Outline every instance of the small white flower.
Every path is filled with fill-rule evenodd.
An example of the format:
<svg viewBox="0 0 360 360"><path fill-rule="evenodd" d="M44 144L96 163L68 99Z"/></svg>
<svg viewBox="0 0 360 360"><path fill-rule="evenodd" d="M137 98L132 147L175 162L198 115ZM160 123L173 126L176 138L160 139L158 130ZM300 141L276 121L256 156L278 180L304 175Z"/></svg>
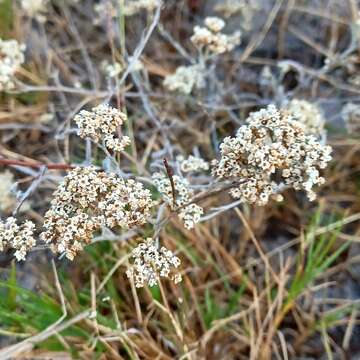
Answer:
<svg viewBox="0 0 360 360"><path fill-rule="evenodd" d="M291 112L294 118L302 124L304 125L304 129L306 133L316 135L314 136L321 137L324 132L325 120L320 110L316 105L304 100L293 99L287 104L286 109Z"/></svg>
<svg viewBox="0 0 360 360"><path fill-rule="evenodd" d="M163 247L159 249L154 240L148 237L146 240L133 249L132 253L133 263L126 272L127 277L134 279L136 288L143 287L146 283L151 287L157 284L159 277L166 277L175 282L175 284L181 282L181 274L175 270L181 265L180 259L174 255L171 251Z"/></svg>
<svg viewBox="0 0 360 360"><path fill-rule="evenodd" d="M126 229L144 224L148 220L153 203L150 191L144 188L142 184L132 179L124 180L115 174L108 174L104 172L97 172L93 167L87 168L76 168L68 174L55 192L50 208L45 215L44 230L40 235L41 239L50 245L54 253L65 253L67 258L72 260L77 253L82 250L83 246L91 242L94 232L98 231L103 225L110 228L119 227Z"/></svg>
<svg viewBox="0 0 360 360"><path fill-rule="evenodd" d="M238 14L240 21L240 26L244 29L248 31L252 28L255 17L256 19L256 14L262 7L261 0L219 0L216 5L214 9L225 17L228 18L236 14Z"/></svg>
<svg viewBox="0 0 360 360"><path fill-rule="evenodd" d="M205 85L205 77L204 68L200 65L196 64L196 65L185 66L181 66L177 68L174 74L167 75L164 80L164 86L171 91L178 91L184 94L190 94L193 89L202 89Z"/></svg>
<svg viewBox="0 0 360 360"><path fill-rule="evenodd" d="M33 235L35 227L34 223L30 221L26 221L22 224L18 225L15 218L9 216L5 222L0 220L0 251L2 251L6 248L14 249L15 251L14 255L17 261L25 260L28 252L36 245L36 241Z"/></svg>
<svg viewBox="0 0 360 360"><path fill-rule="evenodd" d="M212 30L211 31L216 33L221 31L225 26L225 21L222 19L218 17L207 17L204 22L208 29Z"/></svg>
<svg viewBox="0 0 360 360"><path fill-rule="evenodd" d="M204 159L191 155L186 159L185 159L181 156L178 157L177 160L180 161L180 167L182 171L186 173L204 170L205 171L209 170L209 163L204 160Z"/></svg>
<svg viewBox="0 0 360 360"><path fill-rule="evenodd" d="M194 33L190 39L194 45L200 48L206 47L210 52L216 54L220 54L231 51L238 45L240 44L241 38L241 32L237 31L230 35L225 34L220 32L223 27L225 26L225 22L221 19L216 17L207 17L204 22L206 27L196 26L194 28Z"/></svg>
<svg viewBox="0 0 360 360"><path fill-rule="evenodd" d="M119 138L115 138L115 134L117 130L127 119L126 114L118 110L107 105L101 104L89 111L83 110L76 115L74 119L79 129L78 133L81 138L90 138L97 143L102 139L104 142L106 147L115 151L123 151L125 147L130 144L130 139L126 136Z"/></svg>
<svg viewBox="0 0 360 360"><path fill-rule="evenodd" d="M14 89L15 85L15 74L18 68L23 64L25 60L24 53L25 49L25 45L19 43L15 40L4 40L0 39L0 92Z"/></svg>
<svg viewBox="0 0 360 360"><path fill-rule="evenodd" d="M265 109L251 113L247 120L247 124L240 127L235 137L226 137L220 146L221 157L219 161L214 161L213 175L221 178L238 180L240 185L230 190L230 194L244 202L253 203L260 205L266 204L270 197L276 197L279 201L278 193L285 184L292 187L296 190L305 190L310 200L315 199L315 194L312 189L314 185L321 185L325 180L319 176L319 169L324 169L331 158L331 147L321 144L315 136L306 133L302 124L286 111L279 111L274 105L270 105ZM278 175L274 176L277 171Z"/></svg>
<svg viewBox="0 0 360 360"><path fill-rule="evenodd" d="M110 78L116 78L123 70L123 66L119 63L118 62L110 63L106 60L104 60L101 64L101 69L103 70L104 74Z"/></svg>

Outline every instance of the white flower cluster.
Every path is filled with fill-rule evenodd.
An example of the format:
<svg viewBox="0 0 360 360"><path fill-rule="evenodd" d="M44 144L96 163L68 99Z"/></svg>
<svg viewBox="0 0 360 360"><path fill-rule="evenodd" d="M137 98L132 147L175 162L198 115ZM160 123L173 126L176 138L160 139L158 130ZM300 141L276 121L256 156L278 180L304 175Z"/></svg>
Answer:
<svg viewBox="0 0 360 360"><path fill-rule="evenodd" d="M25 61L24 53L25 49L25 45L19 43L15 40L4 40L0 39L0 92L3 91L12 90L15 86L14 79L16 71L21 65Z"/></svg>
<svg viewBox="0 0 360 360"><path fill-rule="evenodd" d="M115 174L108 174L104 172L98 172L92 167L87 168L76 168L68 174L55 192L50 208L45 215L44 227L45 231L40 236L42 240L51 245L52 251L56 253L65 253L67 257L72 260L78 251L82 250L84 244L90 243L94 232L99 230L103 226L128 228L144 224L150 216L150 210L153 205L150 191L144 188L142 184L132 180L123 180Z"/></svg>
<svg viewBox="0 0 360 360"><path fill-rule="evenodd" d="M319 169L324 169L331 158L331 147L323 145L313 136L305 133L301 124L297 121L286 111L279 111L274 105L270 105L265 109L251 113L247 120L247 124L240 127L237 132L236 137L226 137L220 147L221 159L214 162L213 175L221 178L234 179L240 182L238 186L230 191L232 196L246 202L262 205L266 204L271 196L275 196L280 200L282 198L276 195L282 188L284 184L298 190L305 190L309 199L314 200L316 196L312 189L314 185L324 184L324 178L320 176Z"/></svg>
<svg viewBox="0 0 360 360"><path fill-rule="evenodd" d="M221 18L215 17L207 17L204 22L206 27L196 26L194 28L194 33L191 38L192 43L199 48L204 48L204 47L214 54L220 54L231 51L238 45L240 44L241 38L241 32L239 31L234 32L232 35L227 35L221 32L225 25L225 22Z"/></svg>
<svg viewBox="0 0 360 360"><path fill-rule="evenodd" d="M162 195L164 199L170 206L174 210L180 207L179 216L183 221L186 229L190 229L194 228L195 224L199 222L202 214L203 214L203 208L196 204L191 204L187 205L191 200L194 194L194 190L190 189L190 185L187 179L181 177L176 175L172 176L176 193L173 194L171 184L170 179L165 175L161 173L153 173L153 179L154 183L158 190ZM175 208L174 205L174 201L173 196L175 194Z"/></svg>
<svg viewBox="0 0 360 360"><path fill-rule="evenodd" d="M304 129L306 133L316 135L314 136L320 137L324 132L325 120L320 110L316 105L309 102L305 100L293 99L287 104L286 108L293 116L299 122L304 125Z"/></svg>
<svg viewBox="0 0 360 360"><path fill-rule="evenodd" d="M186 159L182 156L178 156L176 160L180 162L180 167L182 172L186 173L190 172L194 172L203 170L205 171L209 170L209 163L204 160L204 159L191 155Z"/></svg>
<svg viewBox="0 0 360 360"><path fill-rule="evenodd" d="M82 110L75 116L74 120L79 128L78 135L83 138L90 137L96 144L102 139L107 148L117 152L123 151L126 146L130 144L130 138L126 136L116 139L114 135L119 127L127 120L127 116L122 112L105 104L101 104L94 108L90 111Z"/></svg>
<svg viewBox="0 0 360 360"><path fill-rule="evenodd" d="M162 247L159 249L154 240L149 238L132 250L132 255L134 262L126 272L127 278L134 278L135 286L139 288L147 284L151 287L157 284L159 277L163 277L168 278L176 284L182 281L181 274L176 271L180 264L180 259L172 253L172 251Z"/></svg>
<svg viewBox="0 0 360 360"><path fill-rule="evenodd" d="M359 133L360 131L360 105L353 103L348 103L343 107L342 112L342 116L345 122L346 128L349 133Z"/></svg>
<svg viewBox="0 0 360 360"><path fill-rule="evenodd" d="M127 0L125 3L124 12L125 16L132 16L138 13L143 10L150 12L154 11L161 3L161 0Z"/></svg>
<svg viewBox="0 0 360 360"><path fill-rule="evenodd" d="M28 252L36 245L36 241L33 235L35 227L34 223L30 221L26 221L22 224L18 225L14 217L8 217L5 222L0 220L0 251L4 251L5 248L14 249L15 251L14 255L18 261L25 260Z"/></svg>
<svg viewBox="0 0 360 360"><path fill-rule="evenodd" d="M181 66L176 69L175 73L166 76L163 83L165 87L171 91L177 91L184 94L190 94L193 89L199 89L204 88L205 84L205 80L204 67L198 64L187 66Z"/></svg>
<svg viewBox="0 0 360 360"><path fill-rule="evenodd" d="M118 62L110 63L106 60L104 60L101 64L101 68L103 72L107 77L112 78L116 78L124 69L122 65Z"/></svg>
<svg viewBox="0 0 360 360"><path fill-rule="evenodd" d="M46 7L48 3L48 0L21 0L21 6L29 17L35 18L42 22L46 20L46 18L43 14L47 11Z"/></svg>

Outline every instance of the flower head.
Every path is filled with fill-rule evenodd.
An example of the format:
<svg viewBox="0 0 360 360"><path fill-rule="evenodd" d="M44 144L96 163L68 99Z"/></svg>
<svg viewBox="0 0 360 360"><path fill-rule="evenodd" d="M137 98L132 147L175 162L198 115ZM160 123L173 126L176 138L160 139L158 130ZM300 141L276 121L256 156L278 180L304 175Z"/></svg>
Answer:
<svg viewBox="0 0 360 360"><path fill-rule="evenodd" d="M225 21L222 19L218 17L207 17L204 22L207 28L211 30L212 32L216 33L221 31L225 26Z"/></svg>
<svg viewBox="0 0 360 360"><path fill-rule="evenodd" d="M270 105L266 108L250 114L246 124L240 127L235 137L226 137L220 147L221 159L214 162L213 174L219 178L236 179L240 185L230 191L232 196L246 202L262 205L266 204L271 196L277 195L284 185L292 187L296 190L305 190L309 199L313 200L316 196L312 189L314 185L323 184L325 180L320 175L320 169L324 169L331 158L331 147L323 145L312 135L306 134L302 125L287 112L279 111L274 105Z"/></svg>
<svg viewBox="0 0 360 360"><path fill-rule="evenodd" d="M190 94L193 89L200 89L204 87L205 83L204 69L201 65L197 64L195 65L185 66L181 66L177 68L174 74L167 75L164 80L164 86L171 91L178 91L184 94Z"/></svg>
<svg viewBox="0 0 360 360"><path fill-rule="evenodd" d="M221 32L226 23L221 19L217 17L207 17L204 22L206 27L196 26L194 28L194 33L191 38L192 43L196 46L200 48L204 47L214 54L220 54L231 51L238 45L240 44L241 36L241 32L239 31L235 32L231 35L227 35Z"/></svg>
<svg viewBox="0 0 360 360"><path fill-rule="evenodd" d="M126 146L130 144L130 139L126 136L119 138L114 135L119 127L127 120L126 114L118 110L107 105L101 104L94 108L90 111L82 110L75 116L74 120L79 128L78 135L83 138L90 138L97 143L101 140L103 140L107 148L116 151L122 151Z"/></svg>
<svg viewBox="0 0 360 360"><path fill-rule="evenodd" d="M101 68L103 72L107 77L112 78L116 78L124 69L122 65L118 62L110 63L106 60L105 59L102 63L101 61Z"/></svg>
<svg viewBox="0 0 360 360"><path fill-rule="evenodd" d="M149 238L133 249L132 253L133 263L126 272L128 278L134 278L136 288L137 287L143 287L146 283L151 287L157 284L159 277L163 277L168 278L176 283L181 282L181 275L176 270L180 264L180 259L173 254L171 250L169 250L164 247L159 248L153 239Z"/></svg>
<svg viewBox="0 0 360 360"><path fill-rule="evenodd" d="M178 155L177 160L180 161L180 166L181 170L185 173L192 172L201 171L201 170L205 171L209 170L209 163L204 160L204 159L191 155L186 159L183 158L185 157L179 156Z"/></svg>
<svg viewBox="0 0 360 360"><path fill-rule="evenodd" d="M40 235L42 240L50 244L54 253L65 253L68 258L72 260L77 253L87 244L91 242L94 232L98 231L102 226L128 228L144 224L150 216L150 210L153 205L150 191L144 188L142 184L132 180L123 180L115 174L108 174L104 172L97 172L93 167L88 168L76 168L68 174L55 192L50 208L45 215L44 232Z"/></svg>
<svg viewBox="0 0 360 360"><path fill-rule="evenodd" d="M316 105L304 100L292 99L286 107L287 110L290 111L294 118L300 123L304 125L304 131L309 134L312 134L319 137L324 133L325 120L320 110Z"/></svg>
<svg viewBox="0 0 360 360"><path fill-rule="evenodd" d="M0 39L0 91L4 91L11 90L15 87L14 77L17 70L25 60L24 53L25 49L25 45L19 43L15 40L4 40Z"/></svg>
<svg viewBox="0 0 360 360"><path fill-rule="evenodd" d="M22 224L18 225L14 217L8 217L5 222L0 220L0 251L2 251L6 248L14 249L15 251L14 255L18 261L25 260L28 252L30 250L36 245L36 241L33 235L35 227L34 223L30 221L26 221Z"/></svg>

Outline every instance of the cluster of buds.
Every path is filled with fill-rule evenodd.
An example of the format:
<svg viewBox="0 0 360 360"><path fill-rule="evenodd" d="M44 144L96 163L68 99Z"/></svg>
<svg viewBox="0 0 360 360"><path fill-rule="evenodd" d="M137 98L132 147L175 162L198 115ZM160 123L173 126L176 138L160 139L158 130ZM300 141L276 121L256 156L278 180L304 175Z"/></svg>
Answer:
<svg viewBox="0 0 360 360"><path fill-rule="evenodd" d="M205 84L205 80L204 67L198 64L187 66L181 66L176 69L175 73L166 76L163 83L165 87L171 91L177 91L184 94L190 94L193 89L200 89L204 88Z"/></svg>
<svg viewBox="0 0 360 360"><path fill-rule="evenodd" d="M172 251L164 247L159 248L156 243L152 238L148 238L133 249L132 253L133 263L126 272L128 278L134 279L135 285L137 287L143 287L146 283L151 287L157 284L159 277L163 277L168 278L176 284L181 281L181 274L176 270L180 265L180 259L172 253Z"/></svg>
<svg viewBox="0 0 360 360"><path fill-rule="evenodd" d="M286 108L293 116L300 123L304 126L304 131L317 137L321 137L324 133L325 120L320 110L316 105L304 100L293 99L287 104Z"/></svg>
<svg viewBox="0 0 360 360"><path fill-rule="evenodd" d="M245 202L263 205L267 203L270 197L275 197L278 201L283 198L278 194L284 186L292 187L296 190L305 190L309 199L314 200L316 196L313 190L313 186L323 184L325 179L320 176L319 170L325 168L330 160L331 147L321 144L315 136L306 133L303 126L287 111L279 111L274 105L270 105L265 109L251 113L247 120L247 124L240 127L235 137L226 137L220 146L221 156L220 161L214 161L213 175L223 179L236 179L239 185L230 191L232 196Z"/></svg>
<svg viewBox="0 0 360 360"><path fill-rule="evenodd" d="M15 88L15 74L18 68L24 63L25 57L24 58L25 45L19 43L15 40L4 40L0 39L0 91L6 91L11 90Z"/></svg>
<svg viewBox="0 0 360 360"><path fill-rule="evenodd" d="M25 260L28 252L36 245L36 241L34 235L35 224L30 221L26 221L22 224L18 225L14 217L8 217L5 222L0 220L0 251L4 251L6 249L11 249L15 250L14 256L18 261Z"/></svg>
<svg viewBox="0 0 360 360"><path fill-rule="evenodd" d="M119 227L127 229L144 224L150 216L150 210L153 205L150 191L144 188L142 184L132 180L124 180L115 174L108 174L104 172L97 172L93 167L87 168L76 168L68 174L55 192L50 208L45 215L44 227L45 231L40 234L41 239L50 245L53 253L65 253L67 258L71 260L85 245L90 243L94 233L104 226L112 228Z"/></svg>
<svg viewBox="0 0 360 360"><path fill-rule="evenodd" d="M101 68L103 72L107 77L112 78L116 78L124 69L124 67L120 64L122 63L116 62L110 63L106 60L105 60L101 62Z"/></svg>
<svg viewBox="0 0 360 360"><path fill-rule="evenodd" d="M232 51L236 46L240 44L241 38L241 32L237 31L230 35L225 34L220 31L225 27L225 22L221 18L215 17L207 17L204 22L206 27L198 26L194 26L194 33L191 38L192 43L197 47L201 49L204 48L211 53L216 54L220 54Z"/></svg>
<svg viewBox="0 0 360 360"><path fill-rule="evenodd" d="M201 171L205 171L209 170L209 163L203 159L202 158L191 155L186 159L182 156L178 156L176 160L180 162L180 167L182 172L186 173L193 172Z"/></svg>
<svg viewBox="0 0 360 360"><path fill-rule="evenodd" d="M107 148L117 152L123 151L126 146L130 144L130 138L126 136L119 138L114 135L120 127L127 119L126 114L116 109L104 104L101 104L89 111L83 110L76 115L74 119L79 129L78 133L81 138L91 138L94 142L99 143L101 139Z"/></svg>

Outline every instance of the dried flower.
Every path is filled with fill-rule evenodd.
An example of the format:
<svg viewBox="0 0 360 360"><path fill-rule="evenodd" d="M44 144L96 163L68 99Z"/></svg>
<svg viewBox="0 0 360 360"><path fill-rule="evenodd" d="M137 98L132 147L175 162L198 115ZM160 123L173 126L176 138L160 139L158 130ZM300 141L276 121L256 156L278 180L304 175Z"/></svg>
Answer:
<svg viewBox="0 0 360 360"><path fill-rule="evenodd" d="M188 180L177 175L172 176L176 193L175 196L175 209L174 206L174 202L172 189L170 179L165 175L161 173L156 173L152 176L155 185L165 200L173 210L180 208L179 216L184 222L184 226L188 229L192 229L196 223L198 223L203 212L203 208L195 204L191 204L187 205L191 200L194 194L194 192L190 187Z"/></svg>
<svg viewBox="0 0 360 360"><path fill-rule="evenodd" d="M4 91L11 90L15 87L14 79L16 71L21 65L25 61L24 53L25 49L25 45L19 43L15 40L4 40L0 39L0 91Z"/></svg>
<svg viewBox="0 0 360 360"><path fill-rule="evenodd" d="M349 133L359 133L360 131L360 105L353 103L348 103L343 107L342 112L342 116L345 122L346 128Z"/></svg>
<svg viewBox="0 0 360 360"><path fill-rule="evenodd" d="M238 45L240 44L241 37L241 33L239 30L231 35L227 35L220 32L225 24L222 19L214 17L207 17L204 22L206 27L196 26L194 28L194 33L191 38L191 40L196 47L202 48L204 47L214 54L220 54L231 51Z"/></svg>
<svg viewBox="0 0 360 360"><path fill-rule="evenodd" d="M196 224L200 222L201 217L204 213L203 208L196 204L192 203L181 209L179 213L179 217L184 223L184 227L189 230L194 228Z"/></svg>
<svg viewBox="0 0 360 360"><path fill-rule="evenodd" d="M122 151L126 146L130 144L130 138L126 136L116 139L114 135L119 127L127 120L127 115L118 110L107 105L101 104L89 111L83 110L76 115L74 119L79 128L78 135L83 138L90 137L96 144L102 139L106 147L114 151Z"/></svg>
<svg viewBox="0 0 360 360"><path fill-rule="evenodd" d="M144 224L150 216L150 210L153 205L150 191L144 188L142 184L132 180L123 180L115 174L108 174L104 172L96 172L92 166L88 168L76 168L68 174L55 192L50 208L45 215L44 227L45 231L40 236L43 241L50 243L53 253L65 253L68 258L72 260L78 251L82 250L84 244L90 244L94 232L98 231L102 226L129 228Z"/></svg>
<svg viewBox="0 0 360 360"><path fill-rule="evenodd" d="M193 89L202 89L205 85L205 77L204 70L203 66L198 64L194 65L186 66L181 66L177 68L174 74L167 75L164 80L164 86L171 91L178 91L185 94L190 94Z"/></svg>
<svg viewBox="0 0 360 360"><path fill-rule="evenodd" d="M0 220L0 251L2 251L6 248L14 249L15 251L14 255L18 261L25 260L28 252L36 245L36 241L33 235L35 227L34 223L30 221L26 221L22 224L18 226L16 219L13 217L8 217L5 222Z"/></svg>
<svg viewBox="0 0 360 360"><path fill-rule="evenodd" d="M225 26L225 21L222 19L218 17L207 17L204 22L207 28L216 33L221 31Z"/></svg>
<svg viewBox="0 0 360 360"><path fill-rule="evenodd" d="M306 134L302 125L287 112L277 110L274 105L270 105L266 108L250 114L246 124L240 127L235 137L226 137L220 147L221 153L221 159L214 162L213 174L220 178L239 180L239 185L230 191L231 195L245 202L263 205L267 203L270 197L276 195L282 188L284 184L292 187L296 190L305 190L309 199L314 200L316 196L312 189L314 185L324 184L324 178L320 177L319 170L325 168L330 160L331 147L320 144L315 136Z"/></svg>
<svg viewBox="0 0 360 360"><path fill-rule="evenodd" d="M176 160L180 162L180 167L183 172L185 173L199 171L203 170L205 171L209 170L209 163L204 160L204 159L191 155L186 159L185 160L183 156L178 156Z"/></svg>
<svg viewBox="0 0 360 360"><path fill-rule="evenodd" d="M147 284L151 287L157 284L159 277L163 277L168 278L176 284L181 281L181 274L176 270L180 265L180 259L173 254L171 250L169 250L164 247L159 248L153 239L147 238L146 240L133 249L132 253L133 263L126 272L127 278L134 278L135 286L139 288Z"/></svg>
<svg viewBox="0 0 360 360"><path fill-rule="evenodd" d="M292 99L286 107L287 110L290 111L294 118L302 124L304 125L304 129L307 134L312 134L319 137L324 133L325 120L320 110L316 105L304 100Z"/></svg>

